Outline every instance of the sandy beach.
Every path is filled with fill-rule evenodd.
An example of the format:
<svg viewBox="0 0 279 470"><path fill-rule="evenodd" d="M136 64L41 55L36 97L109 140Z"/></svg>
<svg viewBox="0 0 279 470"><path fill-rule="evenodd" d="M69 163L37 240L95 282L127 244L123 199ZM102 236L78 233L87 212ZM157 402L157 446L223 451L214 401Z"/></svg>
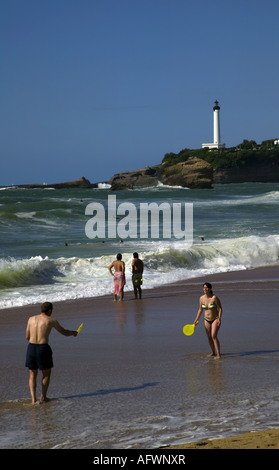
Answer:
<svg viewBox="0 0 279 470"><path fill-rule="evenodd" d="M0 342L1 357L5 358L1 365L1 414L5 418L1 438L1 448L157 448L161 446L181 448L278 448L278 442L278 404L278 303L279 267L273 267L212 275L207 279L194 279L150 290L144 288L142 300L134 300L131 292L126 294L123 302L114 302L110 296L54 304L53 316L66 328L75 329L83 322L83 330L77 338L66 338L53 331L50 343L54 353L54 366L49 391L50 403L38 407L30 405L27 371L24 367L26 345L25 330L28 317L40 311L40 305L0 310L1 337ZM224 312L219 338L221 343L221 360L206 357L209 351L202 320L191 338L182 334L183 324L194 322L202 289L202 283L206 280L212 282L214 290L221 300ZM69 423L68 409L70 405L72 415ZM47 427L42 431L45 419Z"/></svg>
<svg viewBox="0 0 279 470"><path fill-rule="evenodd" d="M249 432L232 436L227 438L208 440L202 440L197 442L185 444L175 446L169 446L168 449L229 449L233 449L237 450L244 449L254 450L261 449L279 449L279 429L270 429L262 431L254 432Z"/></svg>

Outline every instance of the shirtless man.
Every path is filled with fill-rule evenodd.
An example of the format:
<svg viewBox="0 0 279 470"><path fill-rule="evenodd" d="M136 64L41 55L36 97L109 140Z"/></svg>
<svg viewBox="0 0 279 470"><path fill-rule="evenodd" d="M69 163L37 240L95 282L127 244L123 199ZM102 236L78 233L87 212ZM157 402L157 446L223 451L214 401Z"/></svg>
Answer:
<svg viewBox="0 0 279 470"><path fill-rule="evenodd" d="M134 289L135 299L137 299L137 293L139 293L139 297L141 300L142 291L141 287L142 283L142 278L144 267L142 260L139 259L138 255L139 254L135 252L133 255L134 259L132 261L132 280Z"/></svg>
<svg viewBox="0 0 279 470"><path fill-rule="evenodd" d="M55 328L60 333L65 336L77 336L77 331L66 330L60 325L58 321L51 317L53 306L50 302L44 302L41 307L41 314L30 317L27 324L26 334L26 338L29 342L27 350L25 366L29 368L29 386L32 400L32 404L36 404L36 384L38 369L42 370L42 392L40 402L41 403L49 401L47 397L47 392L50 380L51 370L53 366L52 355L52 351L48 343L49 335L52 329Z"/></svg>
<svg viewBox="0 0 279 470"><path fill-rule="evenodd" d="M114 297L114 301L117 301L117 295L119 295L121 301L123 300L124 296L124 286L126 282L125 277L125 264L122 260L122 256L119 252L117 255L117 259L111 263L108 269L111 275L113 276L114 280L114 291L113 295ZM114 272L112 272L112 269L114 269Z"/></svg>

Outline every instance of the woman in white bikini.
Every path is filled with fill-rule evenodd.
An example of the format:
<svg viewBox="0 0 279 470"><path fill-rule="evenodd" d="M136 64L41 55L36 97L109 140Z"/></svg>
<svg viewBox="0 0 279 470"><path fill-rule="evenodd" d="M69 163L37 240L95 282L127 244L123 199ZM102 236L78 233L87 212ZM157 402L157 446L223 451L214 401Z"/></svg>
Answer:
<svg viewBox="0 0 279 470"><path fill-rule="evenodd" d="M212 285L206 281L203 286L204 295L200 297L199 309L197 313L196 319L194 323L197 324L200 317L204 309L204 323L210 347L212 352L209 356L216 356L216 358L221 358L220 349L220 344L217 336L221 323L222 308L221 303L219 299L216 295L213 295L212 289Z"/></svg>

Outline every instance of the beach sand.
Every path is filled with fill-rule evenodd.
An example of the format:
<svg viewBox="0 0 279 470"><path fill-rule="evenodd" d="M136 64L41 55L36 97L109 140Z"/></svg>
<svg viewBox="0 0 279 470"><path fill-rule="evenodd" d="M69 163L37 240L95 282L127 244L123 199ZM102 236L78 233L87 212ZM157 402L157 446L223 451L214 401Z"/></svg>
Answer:
<svg viewBox="0 0 279 470"><path fill-rule="evenodd" d="M236 449L234 450L247 449L253 450L260 449L279 449L279 429L266 429L268 430L253 432L248 432L240 434L225 438L209 440L201 440L196 442L185 444L177 445L166 447L168 449Z"/></svg>
<svg viewBox="0 0 279 470"><path fill-rule="evenodd" d="M268 406L273 392L277 398L278 372L277 362L279 353L278 334L278 308L279 266L213 275L206 278L183 281L149 290L143 285L143 300L133 300L133 292L127 292L123 302L113 302L111 296L54 303L53 315L65 328L76 329L83 322L83 329L77 338L65 338L54 331L51 335L51 346L54 352L54 367L48 394L53 401L41 407L53 412L53 407L64 407L71 402L72 423L62 422L63 413L54 412L55 422L51 426L50 416L45 417L50 432L40 437L39 422L26 432L26 415L16 407L15 425L10 416L3 431L3 448L51 448L57 446L61 448L155 448L175 445L179 448L277 448L279 439L278 428L278 414L267 418L256 410L257 393L269 393ZM18 399L25 404L29 401L28 375L24 365L26 348L25 329L29 316L40 313L39 304L17 308L0 310L0 354L4 360L0 366L1 381L0 388L1 403L5 413L10 412L11 406L18 406ZM194 322L204 281L212 282L215 294L221 299L224 310L220 335L222 360L208 359L209 348L201 320L192 338L182 335L183 324ZM231 406L232 410L224 425L218 413L218 400L225 400L222 407ZM247 417L243 428L238 429L239 416L235 416L240 401ZM206 434L203 439L202 431L205 420L203 414L211 413L211 421L206 427ZM194 423L189 431L184 423L191 418ZM172 431L173 416L180 420ZM75 437L65 437L72 427ZM142 425L144 437L139 438L139 429ZM265 398L258 406L265 407ZM215 420L213 405L217 410ZM220 434L227 438L219 440ZM107 430L104 438L103 429ZM99 424L101 418L102 430Z"/></svg>

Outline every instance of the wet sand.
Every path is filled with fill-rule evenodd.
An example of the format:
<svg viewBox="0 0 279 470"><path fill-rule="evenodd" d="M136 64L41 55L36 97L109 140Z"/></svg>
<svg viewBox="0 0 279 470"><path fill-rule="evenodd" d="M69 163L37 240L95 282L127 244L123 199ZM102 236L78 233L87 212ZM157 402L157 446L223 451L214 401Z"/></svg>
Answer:
<svg viewBox="0 0 279 470"><path fill-rule="evenodd" d="M192 443L185 444L174 446L176 445L167 447L167 449L236 449L234 450L247 449L253 450L260 449L279 449L279 429L269 429L264 431L252 432L248 432L240 434L226 438L209 440L202 440Z"/></svg>
<svg viewBox="0 0 279 470"><path fill-rule="evenodd" d="M55 331L51 334L50 343L54 353L54 368L48 395L54 400L86 399L87 406L102 417L103 426L111 426L112 416L116 427L112 434L117 435L119 421L126 432L123 446L131 446L129 439L130 421L135 423L131 432L137 433L138 420L154 415L158 421L161 415L167 420L168 411L176 416L181 412L181 420L188 418L186 411L189 407L192 414L203 406L206 414L209 401L216 404L215 393L228 397L231 389L233 394L249 395L255 390L265 387L271 391L277 382L276 367L279 352L278 335L278 308L279 266L213 275L207 278L187 280L149 290L143 285L143 300L133 300L133 292L127 292L123 302L113 302L111 296L54 303L53 315L65 328L76 329L82 321L84 326L78 338L64 338ZM40 312L40 304L18 308L0 310L0 354L4 360L0 366L1 380L0 389L1 403L13 400L29 400L27 371L24 367L26 347L25 330L28 317ZM223 372L213 365L219 361L213 358L204 371L205 363L209 348L201 320L193 337L187 338L182 333L183 324L194 322L203 285L206 280L212 283L214 291L221 299L224 311L220 335L222 360L226 365ZM257 431L265 427L265 416L262 421L254 418L246 429L230 430L230 423L226 424L226 435L231 434L231 440L215 440L220 434L211 430L202 444L190 434L182 440L193 448L209 448L213 445L227 446L230 441L235 448L247 448L252 437L254 449L259 445L277 446L278 442L275 429L265 431L266 440L255 441L256 433L241 434L248 430ZM178 448L183 449L181 435L171 438L171 431L152 440L151 448L180 443ZM89 441L83 445L90 447L106 445L98 436L90 437L91 428L88 424L88 430L84 431ZM49 436L35 445L40 448L51 447L60 442L59 428L54 442ZM62 445L79 448L84 441L84 435L82 440ZM278 416L274 416L267 427L277 427ZM194 388L194 396L186 396L186 386ZM140 445L150 449L148 434ZM18 442L19 433L14 447L25 447L24 441ZM85 427L88 419L85 406L83 419ZM195 394L198 402L193 405ZM195 391L197 381L200 389ZM242 360L242 369L237 363ZM33 445L25 443L27 448ZM106 400L104 409L103 396ZM172 403L177 407L172 410ZM259 375L253 373L257 369Z"/></svg>
<svg viewBox="0 0 279 470"><path fill-rule="evenodd" d="M236 271L214 274L206 277L190 279L154 288L149 290L147 286L143 285L143 300L147 307L152 307L161 310L165 305L169 306L167 299L171 298L171 303L174 308L174 304L180 305L182 301L185 306L185 310L194 304L193 317L195 317L198 304L198 299L202 292L202 283L208 281L212 283L216 295L222 296L224 291L226 295L237 295L239 285L247 285L246 289L253 285L253 292L257 285L264 295L267 287L268 289L271 285L276 289L279 285L279 266L250 269L243 271ZM59 302L55 302L53 315L61 322L65 319L81 319L88 316L92 318L96 312L103 311L104 315L113 308L112 299L112 294L98 297L81 299ZM18 328L22 329L22 325L31 316L40 312L40 304L35 304L21 307L17 307L0 310L0 328ZM134 301L133 293L125 291L124 304L133 301L136 305L140 305L140 300ZM191 301L191 305L187 305L190 296Z"/></svg>

